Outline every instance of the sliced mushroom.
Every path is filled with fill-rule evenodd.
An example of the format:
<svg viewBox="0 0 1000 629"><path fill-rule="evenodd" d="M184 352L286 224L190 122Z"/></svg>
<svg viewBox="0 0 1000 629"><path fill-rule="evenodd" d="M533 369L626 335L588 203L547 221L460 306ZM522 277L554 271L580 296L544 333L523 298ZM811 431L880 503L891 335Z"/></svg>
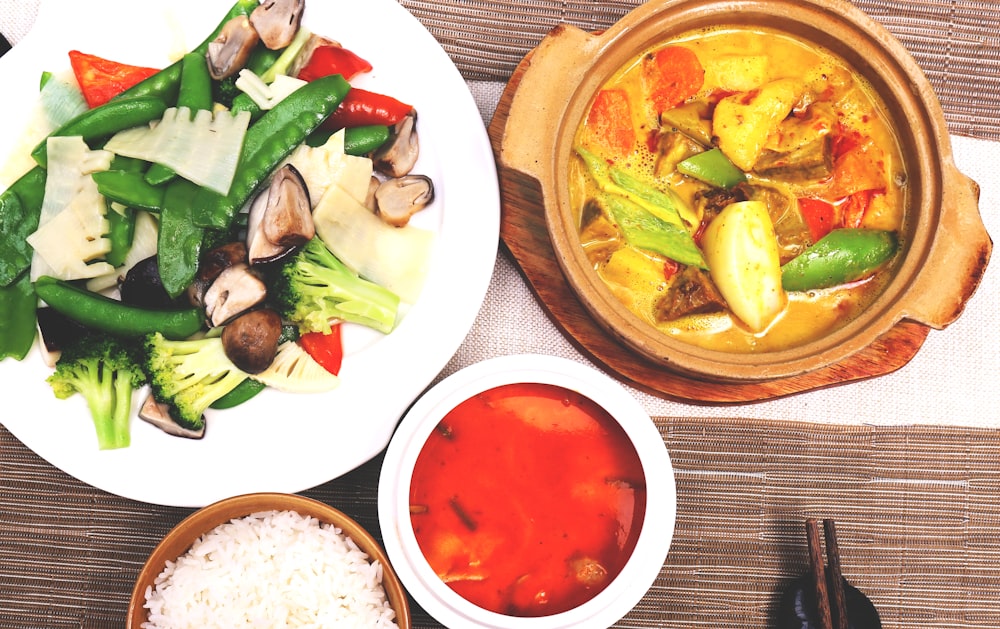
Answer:
<svg viewBox="0 0 1000 629"><path fill-rule="evenodd" d="M419 155L419 142L416 127L416 111L414 110L394 125L390 139L372 155L373 165L376 170L394 178L406 175L413 169Z"/></svg>
<svg viewBox="0 0 1000 629"><path fill-rule="evenodd" d="M211 326L216 327L225 324L237 316L263 302L266 296L266 285L244 262L227 268L218 276L205 293L204 299L207 317Z"/></svg>
<svg viewBox="0 0 1000 629"><path fill-rule="evenodd" d="M247 249L243 242L231 242L208 251L202 256L196 277L187 290L188 299L192 306L199 307L205 307L205 293L218 276L227 268L247 261Z"/></svg>
<svg viewBox="0 0 1000 629"><path fill-rule="evenodd" d="M227 324L222 333L223 348L228 358L239 368L247 373L256 374L270 366L276 355L282 331L282 319L274 310L263 308L247 312L237 317Z"/></svg>
<svg viewBox="0 0 1000 629"><path fill-rule="evenodd" d="M376 212L384 222L397 227L404 227L409 221L411 216L425 207L434 199L433 181L428 177L423 175L407 175L407 176L391 179L381 183L375 192Z"/></svg>
<svg viewBox="0 0 1000 629"><path fill-rule="evenodd" d="M193 439L201 439L204 435L205 430L204 425L198 430L189 429L179 425L169 414L169 405L158 402L153 395L149 395L139 409L138 416L149 423L172 435Z"/></svg>
<svg viewBox="0 0 1000 629"><path fill-rule="evenodd" d="M369 185L364 204L372 213L377 213L376 191L382 183L381 179L374 175L370 179Z"/></svg>
<svg viewBox="0 0 1000 629"><path fill-rule="evenodd" d="M264 0L251 14L249 20L257 32L261 40L268 49L274 50L286 47L291 43L300 25L305 6L305 0Z"/></svg>
<svg viewBox="0 0 1000 629"><path fill-rule="evenodd" d="M250 55L259 40L258 34L246 16L237 16L225 23L216 39L209 43L206 55L207 63L210 74L214 79L219 80L226 78L236 73L245 66Z"/></svg>
<svg viewBox="0 0 1000 629"><path fill-rule="evenodd" d="M276 172L267 188L252 201L248 216L247 236L248 258L251 265L276 260L312 239L316 233L311 210L311 203L306 183L297 169L289 163Z"/></svg>

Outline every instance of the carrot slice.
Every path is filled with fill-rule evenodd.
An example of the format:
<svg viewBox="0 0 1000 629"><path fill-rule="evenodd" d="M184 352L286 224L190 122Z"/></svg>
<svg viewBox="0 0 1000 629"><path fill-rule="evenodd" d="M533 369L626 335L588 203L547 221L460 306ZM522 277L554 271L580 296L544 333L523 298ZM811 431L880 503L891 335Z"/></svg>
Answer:
<svg viewBox="0 0 1000 629"><path fill-rule="evenodd" d="M624 156L633 150L636 140L635 132L632 121L631 107L626 91L617 89L609 89L601 91L596 95L587 119L587 127L591 141L598 146L608 150L600 152L614 156Z"/></svg>
<svg viewBox="0 0 1000 629"><path fill-rule="evenodd" d="M703 87L705 71L696 54L689 48L678 45L671 45L658 50L653 57L649 73L651 81L651 99L658 111L664 111L680 104L697 93Z"/></svg>

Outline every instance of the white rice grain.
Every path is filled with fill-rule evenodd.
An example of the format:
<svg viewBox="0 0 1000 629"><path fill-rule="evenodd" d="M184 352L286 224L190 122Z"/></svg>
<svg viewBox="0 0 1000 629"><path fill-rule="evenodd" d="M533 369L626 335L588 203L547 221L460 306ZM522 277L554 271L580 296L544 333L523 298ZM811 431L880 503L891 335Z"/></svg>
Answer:
<svg viewBox="0 0 1000 629"><path fill-rule="evenodd" d="M376 628L396 627L395 614L386 597L382 582L382 565L376 560L372 560L340 529L292 511L269 511L232 520L201 536L189 550L174 562L169 562L146 593L147 622L142 623L143 629L186 629L295 627L300 628L341 627Z"/></svg>

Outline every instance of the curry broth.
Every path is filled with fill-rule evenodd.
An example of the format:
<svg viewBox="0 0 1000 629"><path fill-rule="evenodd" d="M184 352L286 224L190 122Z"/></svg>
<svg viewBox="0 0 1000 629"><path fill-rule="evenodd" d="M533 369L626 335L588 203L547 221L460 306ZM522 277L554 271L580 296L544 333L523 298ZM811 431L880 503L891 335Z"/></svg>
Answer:
<svg viewBox="0 0 1000 629"><path fill-rule="evenodd" d="M676 171L676 164L687 152L663 141L665 134L681 132L683 144L692 138L706 150L719 144L711 129L713 109L722 98L743 94L750 98L770 82L789 79L801 89L801 98L778 132L768 136L765 154L825 124L833 138L862 143L865 150L854 151L872 162L856 169L855 178L874 178L869 192L858 227L901 232L907 202L905 173L898 143L884 115L885 108L867 82L831 53L783 34L760 29L720 28L695 32L648 49L612 76L602 89L626 94L635 140L627 152L614 155L602 144L589 118L578 128L576 143L630 174L674 194L697 211L701 225L687 225L697 241L710 217L698 207L699 199L711 186ZM677 264L660 254L629 246L610 215L587 205L603 193L582 161L574 159L570 168L570 199L579 220L581 242L594 268L613 294L636 315L667 334L693 345L728 352L776 351L808 343L839 328L859 315L882 291L894 272L899 255L868 278L825 289L788 293L786 306L764 331L752 331L729 311L691 315L664 321L656 308L675 280ZM848 186L839 175L808 176L784 171L762 172L746 171L746 188L767 201L769 214L777 232L782 265L815 241L801 209L804 197L824 200L845 218L853 207L840 196ZM704 84L676 107L659 112L650 96L649 63L659 49L680 45L694 52L704 71ZM677 129L692 119L691 112L699 112L696 125Z"/></svg>

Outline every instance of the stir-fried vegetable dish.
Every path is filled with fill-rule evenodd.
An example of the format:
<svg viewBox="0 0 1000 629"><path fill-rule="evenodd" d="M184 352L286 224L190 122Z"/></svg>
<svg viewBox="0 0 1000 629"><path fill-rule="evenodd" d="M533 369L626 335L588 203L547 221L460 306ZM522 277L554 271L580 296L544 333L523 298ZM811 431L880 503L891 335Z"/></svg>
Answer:
<svg viewBox="0 0 1000 629"><path fill-rule="evenodd" d="M102 450L129 446L132 413L174 435L201 438L210 412L240 405L267 387L287 392L324 392L337 387L344 357L341 326L364 326L389 335L420 294L436 232L409 224L411 216L433 202L433 181L414 172L419 153L415 107L388 95L352 87L351 80L374 69L362 55L303 27L304 0L238 0L204 41L165 68L146 68L76 50L68 51L67 69L54 68L42 78L38 103L48 123L24 167L0 195L0 359L23 360L36 346L52 369L49 383L58 398L82 395L89 406Z"/></svg>
<svg viewBox="0 0 1000 629"><path fill-rule="evenodd" d="M681 341L726 352L777 351L807 343L847 324L872 303L890 280L905 244L901 237L906 216L906 174L898 143L879 99L867 82L841 59L813 45L766 29L716 28L688 34L646 50L614 74L597 92L578 130L570 175L571 203L578 213L581 242L593 266L614 295L643 320Z"/></svg>

